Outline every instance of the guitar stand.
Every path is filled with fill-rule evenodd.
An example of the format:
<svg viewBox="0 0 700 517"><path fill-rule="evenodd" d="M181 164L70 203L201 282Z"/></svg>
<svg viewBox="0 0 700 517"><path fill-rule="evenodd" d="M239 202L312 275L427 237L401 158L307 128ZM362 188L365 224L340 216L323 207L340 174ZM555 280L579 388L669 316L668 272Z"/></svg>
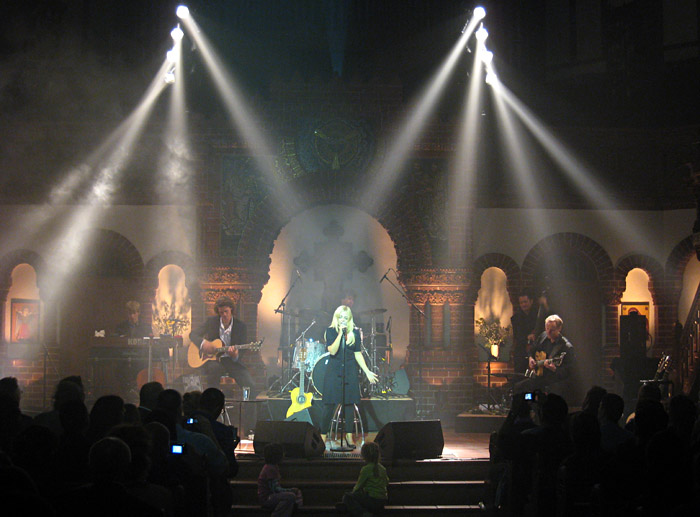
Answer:
<svg viewBox="0 0 700 517"><path fill-rule="evenodd" d="M290 386L297 387L300 385L300 377L301 371L296 371L292 376L290 380L282 387L278 393L278 395L283 395L291 391Z"/></svg>

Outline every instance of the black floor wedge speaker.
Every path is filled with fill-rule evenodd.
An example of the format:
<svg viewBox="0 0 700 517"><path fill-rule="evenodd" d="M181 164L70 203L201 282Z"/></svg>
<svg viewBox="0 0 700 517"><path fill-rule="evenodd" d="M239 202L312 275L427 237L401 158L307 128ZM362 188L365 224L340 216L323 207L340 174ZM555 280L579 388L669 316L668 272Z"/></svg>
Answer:
<svg viewBox="0 0 700 517"><path fill-rule="evenodd" d="M318 430L309 423L301 421L257 421L254 437L254 449L256 454L262 456L265 445L275 442L283 445L286 457L293 458L305 458L322 456L325 450L325 445Z"/></svg>
<svg viewBox="0 0 700 517"><path fill-rule="evenodd" d="M437 458L441 456L444 448L444 439L440 420L428 420L424 421L400 421L387 423L379 432L374 440L380 447L381 456L383 461L392 462L398 459L422 459Z"/></svg>

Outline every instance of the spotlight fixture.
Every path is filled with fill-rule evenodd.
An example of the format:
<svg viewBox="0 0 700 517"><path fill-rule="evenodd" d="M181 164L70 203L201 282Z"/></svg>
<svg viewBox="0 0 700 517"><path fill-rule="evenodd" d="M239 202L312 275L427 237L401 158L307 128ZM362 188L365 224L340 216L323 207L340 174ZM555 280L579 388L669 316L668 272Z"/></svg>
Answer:
<svg viewBox="0 0 700 517"><path fill-rule="evenodd" d="M166 58L167 62L175 64L177 60L177 52L175 48L173 48L166 53Z"/></svg>
<svg viewBox="0 0 700 517"><path fill-rule="evenodd" d="M179 25L173 29L170 34L172 38L175 42L177 42L181 41L184 35L183 31L180 29Z"/></svg>
<svg viewBox="0 0 700 517"><path fill-rule="evenodd" d="M476 31L475 35L478 42L482 43L487 39L488 35L488 31L482 26Z"/></svg>
<svg viewBox="0 0 700 517"><path fill-rule="evenodd" d="M176 15L181 19L185 19L189 17L190 13L188 7L184 5L181 5L177 7L176 11Z"/></svg>
<svg viewBox="0 0 700 517"><path fill-rule="evenodd" d="M472 13L472 17L468 18L461 32L463 35L467 30L469 24L473 22L475 23L484 18L486 13L484 7L476 7Z"/></svg>
<svg viewBox="0 0 700 517"><path fill-rule="evenodd" d="M493 59L493 52L487 50L482 53L482 60L484 64L488 67L492 63Z"/></svg>
<svg viewBox="0 0 700 517"><path fill-rule="evenodd" d="M166 73L165 74L163 79L165 83L169 84L173 84L175 81L175 76L174 71L170 71Z"/></svg>
<svg viewBox="0 0 700 517"><path fill-rule="evenodd" d="M496 75L492 70L488 70L485 79L485 83L489 85L494 86L498 81L498 79Z"/></svg>

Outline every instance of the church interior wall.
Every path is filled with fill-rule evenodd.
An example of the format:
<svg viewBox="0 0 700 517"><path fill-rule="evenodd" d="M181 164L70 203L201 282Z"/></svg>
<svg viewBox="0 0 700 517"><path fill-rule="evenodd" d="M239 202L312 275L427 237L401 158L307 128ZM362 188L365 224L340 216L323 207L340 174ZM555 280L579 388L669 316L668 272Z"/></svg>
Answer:
<svg viewBox="0 0 700 517"><path fill-rule="evenodd" d="M196 207L192 206L155 205L145 206L120 205L116 206L95 207L91 212L89 221L85 223L86 228L97 228L110 230L122 235L134 245L145 262L164 250L176 250L191 256L196 255L197 231ZM76 206L20 205L0 207L0 220L7 230L0 242L0 255L22 248L36 251L47 260L51 258L53 241L59 238L70 217L74 216ZM29 221L42 221L41 229L33 234L25 233L20 229L29 227Z"/></svg>
<svg viewBox="0 0 700 517"><path fill-rule="evenodd" d="M547 236L562 232L573 232L588 236L603 247L614 262L628 253L637 252L653 257L663 265L674 247L691 232L696 213L692 210L654 211L615 211L615 216L624 220L633 221L638 228L644 228L645 234L625 241L631 230L611 227L610 211L590 210L498 209L487 209L479 208L475 210L473 256L480 256L486 253L499 252L509 256L521 264L531 247Z"/></svg>

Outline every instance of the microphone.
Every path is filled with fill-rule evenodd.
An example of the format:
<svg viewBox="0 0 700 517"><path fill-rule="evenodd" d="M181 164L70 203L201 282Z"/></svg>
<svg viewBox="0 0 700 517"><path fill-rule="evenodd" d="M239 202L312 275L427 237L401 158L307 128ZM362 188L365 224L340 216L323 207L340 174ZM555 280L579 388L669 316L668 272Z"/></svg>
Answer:
<svg viewBox="0 0 700 517"><path fill-rule="evenodd" d="M391 272L391 268L389 268L380 280L380 284L386 279L389 272L390 270Z"/></svg>
<svg viewBox="0 0 700 517"><path fill-rule="evenodd" d="M389 332L391 331L392 317L390 316L387 323L386 327L386 331Z"/></svg>
<svg viewBox="0 0 700 517"><path fill-rule="evenodd" d="M299 270L297 269L295 269L296 274L299 280L303 282L303 280Z"/></svg>

